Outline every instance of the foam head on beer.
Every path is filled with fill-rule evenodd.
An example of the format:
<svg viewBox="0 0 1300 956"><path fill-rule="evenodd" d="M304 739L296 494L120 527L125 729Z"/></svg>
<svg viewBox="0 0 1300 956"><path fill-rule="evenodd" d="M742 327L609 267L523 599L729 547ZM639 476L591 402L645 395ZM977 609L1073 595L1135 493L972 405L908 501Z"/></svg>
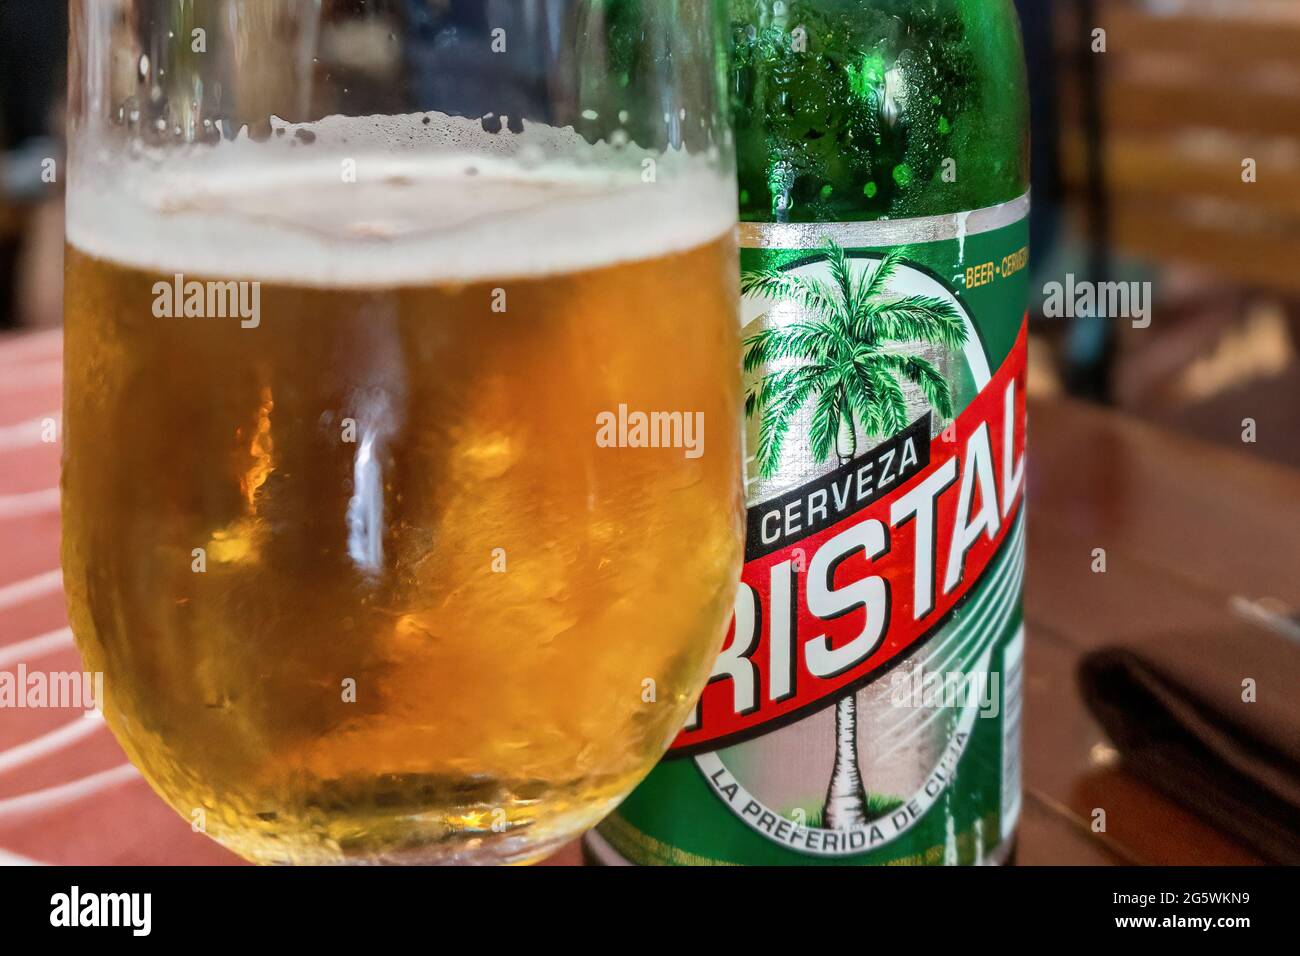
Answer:
<svg viewBox="0 0 1300 956"><path fill-rule="evenodd" d="M571 131L525 123L524 134L487 134L478 121L418 115L277 125L270 139L155 151L77 148L68 196L64 565L73 629L91 669L107 673L105 714L128 754L163 797L190 822L253 861L532 858L599 819L651 768L682 724L722 643L738 573L742 531L734 187L708 158L588 143ZM597 441L604 418L662 423L662 441ZM704 422L699 455L673 447L673 421Z"/></svg>
<svg viewBox="0 0 1300 956"><path fill-rule="evenodd" d="M153 152L142 148L136 163L124 162L115 154L103 163L86 147L77 158L69 204L68 235L72 245L92 255L163 271L174 270L320 285L369 286L555 274L654 257L707 244L734 227L737 205L727 182L706 159L682 153L656 154L631 145L590 144L573 131L524 121L524 134L486 133L480 120L422 115L330 118L302 126L274 122L271 140L256 143L244 133L218 146Z"/></svg>

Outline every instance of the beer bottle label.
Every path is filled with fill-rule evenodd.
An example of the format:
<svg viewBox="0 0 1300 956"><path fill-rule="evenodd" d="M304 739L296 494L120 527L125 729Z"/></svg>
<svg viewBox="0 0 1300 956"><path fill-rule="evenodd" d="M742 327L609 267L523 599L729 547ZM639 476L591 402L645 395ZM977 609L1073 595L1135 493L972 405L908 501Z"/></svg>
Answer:
<svg viewBox="0 0 1300 956"><path fill-rule="evenodd" d="M640 864L967 864L999 857L1014 830L1020 810L1020 741L1024 527L1028 196L1001 206L927 219L828 224L741 224L746 391L748 544L733 624L699 705L663 762L598 830L616 854Z"/></svg>

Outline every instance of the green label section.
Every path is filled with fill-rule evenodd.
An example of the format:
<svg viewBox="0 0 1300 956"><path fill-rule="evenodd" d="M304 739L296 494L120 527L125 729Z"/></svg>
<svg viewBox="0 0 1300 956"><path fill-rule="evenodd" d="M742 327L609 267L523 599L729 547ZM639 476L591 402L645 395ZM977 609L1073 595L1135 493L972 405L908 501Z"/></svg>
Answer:
<svg viewBox="0 0 1300 956"><path fill-rule="evenodd" d="M773 794L799 788L771 784L799 771L781 766L761 766L764 738L720 751L710 760L676 757L664 761L598 830L614 849L633 864L657 865L958 865L984 862L1010 838L1019 812L1020 681L1023 640L1021 585L1023 566L1023 514L1009 516L1016 526L972 594L940 630L890 673L877 678L875 684L899 686L898 674L914 661L925 667L942 665L964 647L965 672L984 667L997 676L998 705L975 714L960 707L934 708L926 733L939 741L927 749L902 746L893 757L889 746L864 774L870 809L882 833L865 852L844 855L798 850L764 834L757 811L746 817L743 798L729 802L708 779L704 768L722 765L746 788ZM846 248L851 259L878 258L891 251L903 253L909 267L929 275L950 291L971 319L988 368L995 370L1008 360L1022 330L1028 287L1027 220L962 238L889 247ZM797 249L743 249L743 269L793 269L824 258L820 247ZM805 805L764 797L763 804L794 826L820 827L820 801L812 784ZM953 363L949 372L957 415L979 393L978 375L966 361ZM805 748L828 748L824 727L807 718L769 734L805 734ZM860 724L859 740L866 740L879 725L882 742L899 722L877 710L877 721Z"/></svg>
<svg viewBox="0 0 1300 956"><path fill-rule="evenodd" d="M693 759L675 759L662 762L643 783L597 830L625 859L641 865L820 865L843 866L872 865L967 865L985 861L1003 841L1002 816L1004 765L1018 765L1019 755L1008 751L1019 741L1006 742L1003 716L975 719L972 735L942 798L901 837L877 849L859 855L831 857L793 851L755 832L715 794ZM1019 609L999 639L992 666L1001 673L1006 673L1004 659L1021 629ZM887 806L894 802L886 795L881 801Z"/></svg>

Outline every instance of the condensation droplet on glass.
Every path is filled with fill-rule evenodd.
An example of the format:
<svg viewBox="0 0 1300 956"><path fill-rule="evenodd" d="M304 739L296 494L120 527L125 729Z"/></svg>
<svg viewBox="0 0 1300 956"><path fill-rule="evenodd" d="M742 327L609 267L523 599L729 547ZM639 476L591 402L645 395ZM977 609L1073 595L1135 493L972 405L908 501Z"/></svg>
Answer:
<svg viewBox="0 0 1300 956"><path fill-rule="evenodd" d="M142 79L148 76L150 68L150 62L147 54L142 54L139 61L139 74Z"/></svg>

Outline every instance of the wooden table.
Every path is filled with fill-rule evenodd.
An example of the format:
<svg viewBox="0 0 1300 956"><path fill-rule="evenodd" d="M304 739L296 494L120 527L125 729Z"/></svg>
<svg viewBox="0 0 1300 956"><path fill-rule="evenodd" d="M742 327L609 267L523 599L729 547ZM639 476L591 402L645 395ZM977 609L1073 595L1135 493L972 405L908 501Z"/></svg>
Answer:
<svg viewBox="0 0 1300 956"><path fill-rule="evenodd" d="M1084 709L1073 676L1083 653L1117 643L1140 645L1145 636L1189 631L1239 633L1243 622L1232 609L1233 600L1274 599L1291 608L1300 607L1296 554L1300 539L1300 472L1254 459L1250 454L1201 443L1092 407L1056 401L1032 404L1026 601L1027 631L1025 772L1027 791L1019 857L1022 863L1238 864L1259 862L1249 851L1124 772L1100 730ZM1093 834L1087 824L1095 807L1107 810L1107 834ZM1094 549L1105 549L1106 573L1093 573Z"/></svg>
<svg viewBox="0 0 1300 956"><path fill-rule="evenodd" d="M1032 406L1025 772L1027 787L1019 853L1022 864L1252 863L1252 853L1126 774L1078 696L1074 673L1081 655L1093 648L1183 626L1232 628L1232 597L1273 597L1300 607L1293 548L1300 539L1300 477L1297 473L1165 433L1107 412L1054 400ZM0 712L0 861L81 864L215 864L239 862L166 808L129 764L101 722L70 722L64 712L4 710ZM47 670L79 670L64 613L58 573L58 444L41 442L42 423L59 415L60 341L57 332L0 340L0 669L14 670L20 660ZM1087 824L1096 807L1107 810L1108 833L1094 834ZM1096 548L1106 549L1107 573L1092 572ZM575 846L555 858L560 865L581 862Z"/></svg>

